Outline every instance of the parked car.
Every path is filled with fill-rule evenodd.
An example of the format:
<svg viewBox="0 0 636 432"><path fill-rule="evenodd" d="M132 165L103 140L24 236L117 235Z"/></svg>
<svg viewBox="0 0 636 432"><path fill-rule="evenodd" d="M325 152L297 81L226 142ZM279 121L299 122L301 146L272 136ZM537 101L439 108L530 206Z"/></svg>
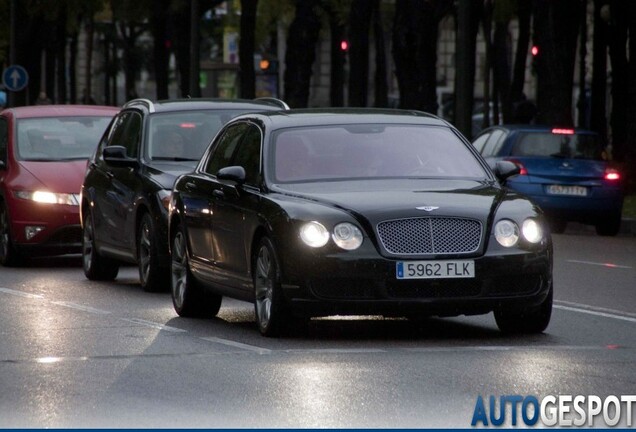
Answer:
<svg viewBox="0 0 636 432"><path fill-rule="evenodd" d="M6 109L0 112L0 263L6 266L19 265L27 257L79 253L81 249L81 233L79 215L79 193L88 158L95 148L108 123L118 111L116 107L96 106L50 105L46 106L32 106Z"/></svg>
<svg viewBox="0 0 636 432"><path fill-rule="evenodd" d="M564 231L569 220L594 225L599 235L614 236L620 229L624 190L621 172L610 162L597 134L583 129L559 128L537 125L505 125L488 128L473 141L475 148L489 161L509 160L520 166L520 175L509 179L507 184L511 188L529 197L545 211L550 220L553 232L559 233Z"/></svg>
<svg viewBox="0 0 636 432"><path fill-rule="evenodd" d="M86 277L91 280L111 280L117 277L120 264L125 262L138 264L141 284L146 291L160 291L169 286L169 264L167 228L167 216L171 189L176 176L192 170L221 126L234 116L245 112L286 108L286 104L276 100L212 100L192 99L152 102L145 99L137 99L127 103L109 126L89 162L82 187L81 210L83 233L83 266Z"/></svg>
<svg viewBox="0 0 636 432"><path fill-rule="evenodd" d="M218 313L223 295L255 303L256 321L262 335L274 336L310 316L376 314L417 318L432 315L486 314L493 311L502 331L542 332L549 322L552 305L552 242L538 206L498 183L519 171L513 163L500 161L492 171L467 140L448 123L428 114L413 111L358 109L329 109L250 114L235 118L221 130L193 172L178 177L171 197L169 230L172 262L171 290L174 308L180 316L213 316Z"/></svg>

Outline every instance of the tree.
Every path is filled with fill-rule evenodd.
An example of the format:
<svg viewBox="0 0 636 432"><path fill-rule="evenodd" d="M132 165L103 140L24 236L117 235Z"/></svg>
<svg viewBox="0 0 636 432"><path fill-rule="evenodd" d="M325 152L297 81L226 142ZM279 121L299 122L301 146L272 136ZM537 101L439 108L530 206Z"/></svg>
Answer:
<svg viewBox="0 0 636 432"><path fill-rule="evenodd" d="M534 19L534 29L535 43L540 51L536 57L537 83L537 122L546 124L568 126L573 126L572 103L572 96L577 40L580 27L578 19L572 19L572 14L578 12L580 5L580 0L535 0Z"/></svg>
<svg viewBox="0 0 636 432"><path fill-rule="evenodd" d="M371 21L373 10L376 5L377 1L359 0L353 0L350 11L349 28L349 52L350 68L349 91L349 106L360 107L367 107L369 68L369 36Z"/></svg>
<svg viewBox="0 0 636 432"><path fill-rule="evenodd" d="M315 59L315 49L318 39L320 28L320 22L316 14L317 0L296 0L296 12L295 17L290 26L287 39L286 66L284 77L285 93L285 99L292 108L307 107L309 98L309 90L313 64Z"/></svg>
<svg viewBox="0 0 636 432"><path fill-rule="evenodd" d="M255 85L254 55L255 51L255 38L256 20L257 4L258 0L241 0L240 36L239 47L240 79L240 93L243 98L254 98L256 90Z"/></svg>
<svg viewBox="0 0 636 432"><path fill-rule="evenodd" d="M419 109L433 113L437 113L436 80L437 46L439 20L449 11L453 0L396 0L393 30L393 57L395 62L396 74L400 96L400 107L407 109Z"/></svg>

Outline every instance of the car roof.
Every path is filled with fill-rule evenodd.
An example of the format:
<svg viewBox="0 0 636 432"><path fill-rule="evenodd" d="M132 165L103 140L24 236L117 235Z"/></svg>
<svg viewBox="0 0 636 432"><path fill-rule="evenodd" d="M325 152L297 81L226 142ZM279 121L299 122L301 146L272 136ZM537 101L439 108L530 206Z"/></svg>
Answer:
<svg viewBox="0 0 636 432"><path fill-rule="evenodd" d="M112 116L119 111L118 107L94 105L34 105L28 106L7 108L3 111L8 111L12 113L15 118L31 118L54 117L81 116Z"/></svg>
<svg viewBox="0 0 636 432"><path fill-rule="evenodd" d="M501 129L505 129L510 131L531 132L551 132L555 129L559 129L572 130L577 134L596 134L596 132L582 128L568 127L546 125L536 124L505 124L503 125L496 125L486 129L485 128L483 132L497 128Z"/></svg>
<svg viewBox="0 0 636 432"><path fill-rule="evenodd" d="M283 128L299 126L317 126L329 124L350 124L361 123L372 124L376 123L387 124L417 124L443 126L451 126L447 122L433 115L424 112L413 110L383 109L371 108L324 108L320 109L294 109L285 111L263 112L258 115L269 120L270 124L275 128ZM249 117L250 113L234 118L236 119Z"/></svg>
<svg viewBox="0 0 636 432"><path fill-rule="evenodd" d="M288 106L284 102L272 98L256 99L252 100L246 99L211 99L198 98L194 99L173 99L154 101L147 99L135 99L128 102L124 105L124 108L140 106L145 107L151 113L199 110L214 109L222 109L226 110L237 109L246 109L262 111L267 110L278 110L283 109Z"/></svg>

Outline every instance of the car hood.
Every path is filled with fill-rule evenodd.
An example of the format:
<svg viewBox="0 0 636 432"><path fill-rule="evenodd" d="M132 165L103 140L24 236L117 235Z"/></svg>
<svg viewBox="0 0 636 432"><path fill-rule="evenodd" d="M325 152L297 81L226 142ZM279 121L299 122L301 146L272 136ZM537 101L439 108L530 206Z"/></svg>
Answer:
<svg viewBox="0 0 636 432"><path fill-rule="evenodd" d="M87 164L87 159L80 160L60 161L21 161L20 165L22 169L30 173L40 185L30 184L26 184L23 186L29 189L38 187L42 187L49 191L59 193L79 193L83 182Z"/></svg>
<svg viewBox="0 0 636 432"><path fill-rule="evenodd" d="M365 218L373 225L384 220L428 216L446 216L471 218L479 220L486 224L490 216L504 198L506 194L501 188L483 181L458 180L381 180L284 185L285 193L341 209L350 213L358 219Z"/></svg>
<svg viewBox="0 0 636 432"><path fill-rule="evenodd" d="M198 161L162 161L160 162L153 162L148 167L148 172L151 178L160 185L163 189L172 189L176 178L180 175L193 171Z"/></svg>
<svg viewBox="0 0 636 432"><path fill-rule="evenodd" d="M554 158L518 158L526 169L530 177L530 181L537 178L566 180L573 181L600 180L603 178L607 163L603 161L593 160Z"/></svg>

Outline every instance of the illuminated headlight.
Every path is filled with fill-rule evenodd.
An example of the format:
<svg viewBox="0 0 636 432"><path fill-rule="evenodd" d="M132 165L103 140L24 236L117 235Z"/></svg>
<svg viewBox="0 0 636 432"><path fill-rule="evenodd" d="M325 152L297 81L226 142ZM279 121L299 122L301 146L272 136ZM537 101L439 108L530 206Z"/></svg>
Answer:
<svg viewBox="0 0 636 432"><path fill-rule="evenodd" d="M351 223L339 223L334 227L333 238L334 242L341 248L347 250L354 250L360 247L363 241L363 236L361 230Z"/></svg>
<svg viewBox="0 0 636 432"><path fill-rule="evenodd" d="M79 201L77 195L64 193L54 193L46 191L16 191L15 196L21 199L33 201L38 203L51 204L57 204L77 206L79 205Z"/></svg>
<svg viewBox="0 0 636 432"><path fill-rule="evenodd" d="M523 222L521 231L523 236L528 242L533 243L537 243L541 241L543 237L543 234L541 226L535 219L527 219Z"/></svg>
<svg viewBox="0 0 636 432"><path fill-rule="evenodd" d="M318 248L323 246L328 243L329 237L329 233L327 229L321 224L319 222L311 221L303 225L300 230L300 236L303 242L307 245L314 248Z"/></svg>
<svg viewBox="0 0 636 432"><path fill-rule="evenodd" d="M517 244L519 237L519 229L516 223L510 220L501 220L495 224L494 229L495 238L502 246L507 247L511 247Z"/></svg>

